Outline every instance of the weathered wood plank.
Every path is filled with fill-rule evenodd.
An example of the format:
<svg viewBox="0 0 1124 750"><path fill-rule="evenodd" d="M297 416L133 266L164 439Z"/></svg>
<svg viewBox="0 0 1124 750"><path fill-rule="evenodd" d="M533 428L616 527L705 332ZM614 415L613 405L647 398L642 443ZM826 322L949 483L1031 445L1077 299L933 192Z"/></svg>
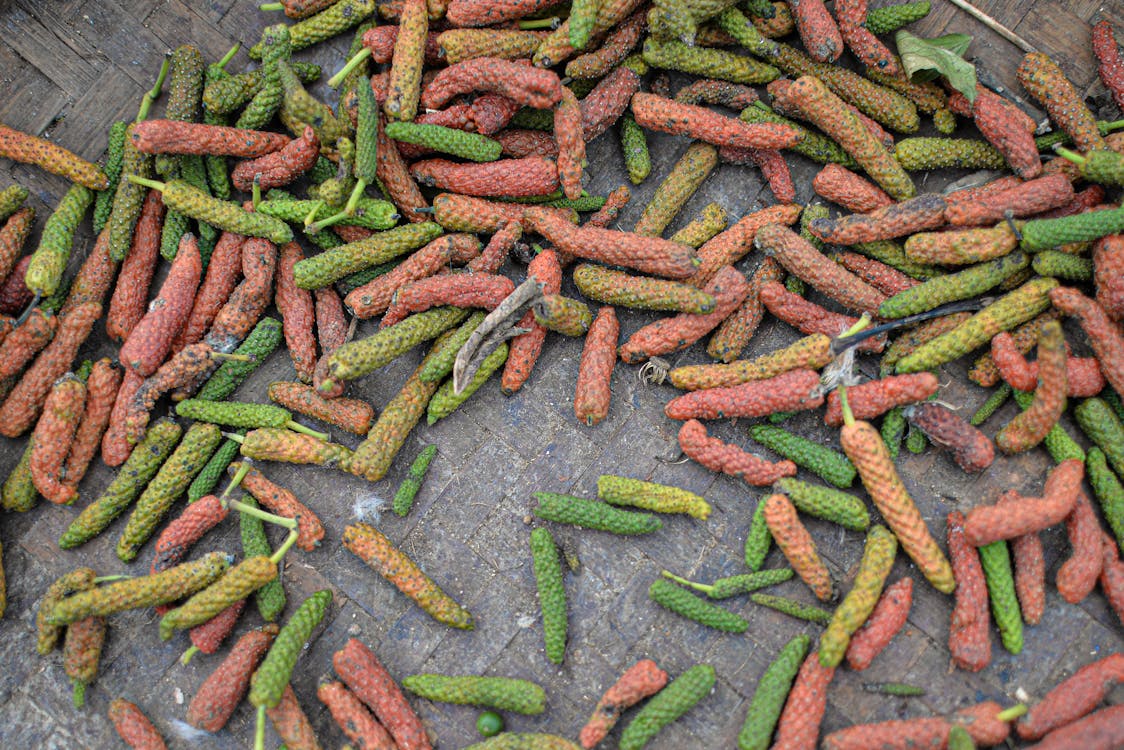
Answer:
<svg viewBox="0 0 1124 750"><path fill-rule="evenodd" d="M7 79L20 84L8 86L6 95L0 99L0 121L12 128L38 135L48 128L66 106L69 98L65 92L14 52L11 48L0 47L0 69L5 70Z"/></svg>
<svg viewBox="0 0 1124 750"><path fill-rule="evenodd" d="M104 0L88 0L82 7L83 23L78 29L78 34L88 41L111 64L142 86L150 86L158 70L167 45L142 25L141 20L115 3Z"/></svg>
<svg viewBox="0 0 1124 750"><path fill-rule="evenodd" d="M74 37L73 33L61 29L57 16L50 24L40 8L36 10L36 3L25 4L25 0L16 0L4 14L2 24L4 39L16 52L44 75L72 96L78 96L92 85L96 77L97 54L91 46Z"/></svg>

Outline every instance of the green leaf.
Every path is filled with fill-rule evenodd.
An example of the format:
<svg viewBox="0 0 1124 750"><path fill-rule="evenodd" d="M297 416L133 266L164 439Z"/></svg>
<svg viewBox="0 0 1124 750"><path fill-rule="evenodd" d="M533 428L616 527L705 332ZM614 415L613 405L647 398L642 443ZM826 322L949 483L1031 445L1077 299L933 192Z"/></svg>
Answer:
<svg viewBox="0 0 1124 750"><path fill-rule="evenodd" d="M956 90L960 92L972 103L976 97L976 74L974 65L963 58L972 40L970 36L962 34L950 34L932 39L921 38L901 29L895 34L898 51L907 74L916 82L931 80L942 74Z"/></svg>

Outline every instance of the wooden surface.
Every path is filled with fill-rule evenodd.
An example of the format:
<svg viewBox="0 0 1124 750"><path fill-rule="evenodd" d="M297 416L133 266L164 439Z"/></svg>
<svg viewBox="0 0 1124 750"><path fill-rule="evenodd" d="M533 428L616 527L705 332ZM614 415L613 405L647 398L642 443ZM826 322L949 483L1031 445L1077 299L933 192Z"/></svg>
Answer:
<svg viewBox="0 0 1124 750"><path fill-rule="evenodd" d="M576 735L601 692L634 660L650 655L675 676L699 660L714 664L720 677L715 692L651 744L652 748L731 747L760 674L782 644L796 633L820 630L738 599L727 604L753 624L747 635L722 635L663 612L647 601L647 587L663 568L701 581L744 571L742 543L759 491L677 459L676 429L661 411L673 389L640 385L634 367L617 367L611 416L593 430L575 424L571 402L581 342L552 335L530 383L514 397L502 397L493 381L452 417L414 432L387 479L372 485L341 473L268 465L265 473L303 498L324 520L329 534L319 551L290 553L283 577L291 604L326 586L337 594L328 618L297 666L295 689L326 747L339 747L344 738L315 696L315 685L330 669L330 655L353 635L370 644L397 678L423 671L519 676L536 680L548 690L548 710L542 717L507 717L510 729ZM100 464L86 479L76 508L45 506L0 520L9 598L0 637L0 748L104 748L120 746L105 716L108 702L119 695L137 702L169 738L169 747L246 748L252 738L253 712L244 704L224 731L209 737L183 729L186 703L223 655L197 656L187 668L176 661L188 642L184 635L161 643L150 611L112 616L102 669L82 711L74 710L59 656L34 655L34 618L38 599L54 577L82 563L105 575L146 573L151 543L133 565L122 565L112 553L123 519L95 542L61 553L55 542L74 514L106 485L113 474ZM102 155L109 123L133 115L166 50L190 41L213 61L238 40L251 45L264 26L280 19L247 0L56 0L0 0L0 121L45 136L93 160ZM900 555L891 580L911 574L918 585L909 624L867 672L840 671L831 687L824 731L859 722L946 712L981 699L1034 700L1076 668L1123 646L1121 626L1098 591L1076 606L1063 603L1051 586L1044 624L1027 629L1024 652L1012 657L995 640L993 665L974 676L950 669L946 645L951 599L937 594ZM551 529L577 569L566 573L571 638L563 667L546 662L527 544L533 490L561 491L593 496L598 475L615 472L688 487L705 495L716 508L709 522L670 517L659 534L628 539L556 526ZM378 525L476 616L477 630L459 633L436 624L340 546L342 527L391 496L415 453L432 441L440 450L413 512L405 519L384 515ZM1090 26L1103 14L1124 31L1124 3L1086 0L982 0L976 4L1052 57L1097 104L1106 102L1088 47ZM1042 450L999 460L981 476L968 477L932 448L918 457L904 452L898 466L935 534L943 537L946 512L993 501L1006 488L1036 494L1050 462ZM954 31L974 35L971 51L989 85L1025 97L1014 78L1020 50L943 0L933 0L933 13L910 29L923 37ZM734 218L774 200L752 168L723 166L710 177L671 229L678 228L708 201L719 201ZM475 709L414 701L442 749L475 742ZM808 521L823 555L845 591L861 557L862 535ZM67 188L65 180L0 159L0 188L15 181L28 187L41 221ZM618 146L612 131L590 146L589 191L603 194L624 181ZM619 225L631 228L652 190L687 145L680 138L653 136L654 176L637 190ZM415 352L359 381L352 391L380 408L393 396L421 356ZM963 360L941 370L941 399L972 412L988 394L967 382ZM274 355L235 396L265 402L265 383L293 376L284 352ZM902 681L928 688L928 696L907 701L862 692L863 682ZM296 54L333 72L341 66L350 36ZM771 321L755 337L749 353L765 352L796 339L793 330ZM1049 580L1069 552L1063 528L1045 533ZM229 521L198 547L238 552L237 527ZM801 203L809 201L814 164L790 155ZM790 421L800 434L838 444L815 414ZM23 452L24 440L0 439L0 477ZM713 425L717 435L747 446L744 423ZM82 356L113 355L100 328ZM779 586L776 593L812 601L799 581ZM964 173L930 174L923 185L931 191ZM88 224L81 230L73 264L83 258L91 243ZM653 318L625 312L625 336ZM985 428L993 434L1015 411L1009 403ZM698 345L675 359L685 364L706 358ZM242 51L228 67L234 72L253 67ZM260 623L251 606L238 633ZM877 363L863 358L859 370L873 376ZM524 269L512 263L504 270L520 279ZM775 549L766 566L785 564ZM330 97L322 83L313 92Z"/></svg>

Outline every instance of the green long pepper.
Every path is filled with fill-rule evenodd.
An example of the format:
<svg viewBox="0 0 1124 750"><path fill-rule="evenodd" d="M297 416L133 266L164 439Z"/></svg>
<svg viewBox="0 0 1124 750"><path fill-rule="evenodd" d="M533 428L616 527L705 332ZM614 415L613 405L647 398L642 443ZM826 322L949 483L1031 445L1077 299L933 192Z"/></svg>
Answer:
<svg viewBox="0 0 1124 750"><path fill-rule="evenodd" d="M376 0L341 0L323 11L288 27L291 39L292 49L296 51L326 40L358 24L375 12L377 5ZM263 52L260 42L247 52L251 60L262 60Z"/></svg>
<svg viewBox="0 0 1124 750"><path fill-rule="evenodd" d="M186 399L176 404L176 412L178 416L199 421L239 428L251 429L265 427L284 428L303 433L327 441L329 434L318 432L293 421L291 412L283 408L270 404L258 404L242 402L223 402L198 399Z"/></svg>
<svg viewBox="0 0 1124 750"><path fill-rule="evenodd" d="M711 584L698 583L675 575L665 570L660 572L662 576L681 585L700 591L712 599L724 599L741 594L748 593L784 582L792 578L795 572L789 568L780 568L758 571L753 573L731 576L717 579Z"/></svg>
<svg viewBox="0 0 1124 750"><path fill-rule="evenodd" d="M94 200L94 191L75 182L68 190L44 225L39 245L32 255L25 277L25 283L28 289L39 298L47 297L54 293L59 286L73 247L75 232Z"/></svg>
<svg viewBox="0 0 1124 750"><path fill-rule="evenodd" d="M743 633L749 628L748 621L736 614L709 602L674 584L663 578L658 578L649 587L649 598L661 606L679 615L709 627L728 632Z"/></svg>
<svg viewBox="0 0 1124 750"><path fill-rule="evenodd" d="M130 174L128 178L131 183L162 191L164 204L169 208L199 221L208 223L222 230L242 235L267 238L276 244L285 244L293 240L292 230L283 222L273 217L244 210L239 204L218 199L180 179L160 182Z"/></svg>
<svg viewBox="0 0 1124 750"><path fill-rule="evenodd" d="M791 687L810 647L810 637L802 634L793 638L783 647L774 661L769 665L759 681L749 705L744 723L738 737L738 750L766 750L769 746L776 725Z"/></svg>

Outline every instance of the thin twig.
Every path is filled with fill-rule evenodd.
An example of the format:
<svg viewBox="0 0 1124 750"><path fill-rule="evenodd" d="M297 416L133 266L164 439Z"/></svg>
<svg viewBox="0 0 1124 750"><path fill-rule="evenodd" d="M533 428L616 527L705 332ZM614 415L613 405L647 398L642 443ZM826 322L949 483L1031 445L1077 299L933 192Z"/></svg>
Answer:
<svg viewBox="0 0 1124 750"><path fill-rule="evenodd" d="M977 8L965 0L948 0L953 4L974 17L986 26L1017 46L1025 52L1037 52L1036 48L1024 39L1000 23L995 19Z"/></svg>

